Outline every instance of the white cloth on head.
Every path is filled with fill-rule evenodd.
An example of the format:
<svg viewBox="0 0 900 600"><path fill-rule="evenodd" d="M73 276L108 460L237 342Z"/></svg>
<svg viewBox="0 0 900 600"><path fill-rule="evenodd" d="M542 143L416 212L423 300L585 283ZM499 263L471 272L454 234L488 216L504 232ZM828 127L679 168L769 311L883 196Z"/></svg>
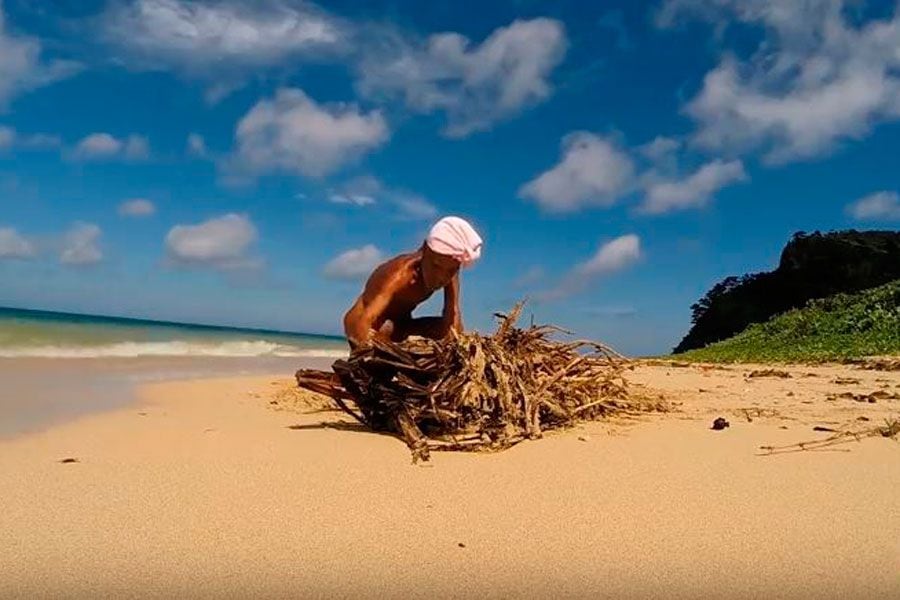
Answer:
<svg viewBox="0 0 900 600"><path fill-rule="evenodd" d="M483 240L471 225L464 219L453 216L448 216L438 221L431 229L426 240L428 247L435 253L454 257L464 266L468 266L480 257L483 244Z"/></svg>

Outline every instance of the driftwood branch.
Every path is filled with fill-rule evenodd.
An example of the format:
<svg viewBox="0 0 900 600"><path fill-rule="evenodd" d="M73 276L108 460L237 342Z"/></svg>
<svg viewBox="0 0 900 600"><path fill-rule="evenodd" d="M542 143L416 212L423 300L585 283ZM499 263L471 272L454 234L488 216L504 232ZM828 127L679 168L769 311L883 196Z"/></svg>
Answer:
<svg viewBox="0 0 900 600"><path fill-rule="evenodd" d="M334 363L332 373L308 370L297 371L298 386L331 396L340 408L372 429L395 432L407 442L415 460L427 459L429 450L504 449L524 439L541 437L543 431L572 424L575 420L666 409L663 404L646 402L630 395L623 374L628 364L622 356L601 343L583 340L564 342L549 337L560 330L554 326L516 327L523 306L519 304L507 315L498 315L500 322L496 332L488 337L475 333L454 334L442 341L413 338L399 345L377 338L372 345Z"/></svg>
<svg viewBox="0 0 900 600"><path fill-rule="evenodd" d="M859 430L850 430L832 431L833 435L822 439L807 441L781 446L760 446L761 455L767 456L769 455L818 450L837 450L833 447L852 442L858 442L871 437L882 437L896 439L900 432L900 420L886 420L885 425Z"/></svg>

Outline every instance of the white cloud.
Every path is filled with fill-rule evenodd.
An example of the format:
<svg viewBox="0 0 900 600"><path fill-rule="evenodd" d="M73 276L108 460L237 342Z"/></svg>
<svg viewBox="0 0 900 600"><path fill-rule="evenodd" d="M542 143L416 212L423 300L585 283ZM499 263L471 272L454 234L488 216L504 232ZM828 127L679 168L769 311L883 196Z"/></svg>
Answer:
<svg viewBox="0 0 900 600"><path fill-rule="evenodd" d="M101 36L121 51L130 64L142 68L172 68L200 78L221 82L222 72L244 74L306 56L341 50L346 44L346 35L340 22L309 2L285 0L270 0L250 2L231 0L213 2L202 0L122 0L112 3L102 19Z"/></svg>
<svg viewBox="0 0 900 600"><path fill-rule="evenodd" d="M350 179L339 186L329 191L328 200L333 203L338 204L353 205L359 207L369 207L380 205L391 211L397 218L414 220L434 218L438 213L437 207L423 196L401 189L388 186L372 175L365 175Z"/></svg>
<svg viewBox="0 0 900 600"><path fill-rule="evenodd" d="M360 73L359 90L369 97L400 97L411 110L423 113L442 111L446 114L445 134L451 137L464 137L474 132L489 129L494 123L511 118L530 106L545 100L553 92L549 77L552 71L563 59L568 44L562 23L553 19L537 18L530 20L518 20L491 33L481 44L473 46L469 39L459 33L443 33L432 35L422 42L412 41L400 35L389 35L365 51L359 67Z"/></svg>
<svg viewBox="0 0 900 600"><path fill-rule="evenodd" d="M41 133L22 135L13 128L6 126L0 126L0 151L14 147L37 150L57 148L61 146L61 140L59 136Z"/></svg>
<svg viewBox="0 0 900 600"><path fill-rule="evenodd" d="M228 167L233 175L250 176L279 172L314 177L324 176L382 145L389 137L388 126L380 111L374 110L364 114L355 104L320 105L310 98L300 89L279 89L274 99L260 101L239 121L235 135L237 147Z"/></svg>
<svg viewBox="0 0 900 600"><path fill-rule="evenodd" d="M261 266L261 261L250 256L250 251L258 236L257 229L246 215L231 213L194 225L177 225L171 228L165 239L165 248L168 259L174 264L180 266L206 267L227 270L256 268Z"/></svg>
<svg viewBox="0 0 900 600"><path fill-rule="evenodd" d="M16 134L15 130L9 127L5 126L0 126L0 150L6 149L10 147L14 144L16 138Z"/></svg>
<svg viewBox="0 0 900 600"><path fill-rule="evenodd" d="M206 146L205 139L200 135L196 133L190 133L187 138L186 145L187 153L191 156L199 158L204 158L209 154Z"/></svg>
<svg viewBox="0 0 900 600"><path fill-rule="evenodd" d="M150 216L156 213L156 208L154 203L146 199L135 198L125 201L120 204L118 208L119 215L129 217L135 217L137 218Z"/></svg>
<svg viewBox="0 0 900 600"><path fill-rule="evenodd" d="M578 274L587 277L595 277L610 274L623 269L635 263L640 257L640 238L634 234L624 235L602 245L591 259L577 266L575 270Z"/></svg>
<svg viewBox="0 0 900 600"><path fill-rule="evenodd" d="M682 179L657 181L648 185L644 200L639 210L646 214L658 214L672 211L705 206L713 195L728 184L747 180L742 161L730 161L714 160L701 167L692 174Z"/></svg>
<svg viewBox="0 0 900 600"><path fill-rule="evenodd" d="M594 306L590 307L587 307L584 312L591 316L607 318L629 318L635 316L638 312L636 308L628 306Z"/></svg>
<svg viewBox="0 0 900 600"><path fill-rule="evenodd" d="M438 212L437 207L422 196L405 192L399 191L393 193L392 200L399 212L399 217L410 219L432 219L437 216Z"/></svg>
<svg viewBox="0 0 900 600"><path fill-rule="evenodd" d="M63 245L60 255L60 262L67 265L78 266L85 266L99 263L103 258L103 253L99 246L100 238L102 234L101 230L97 225L88 223L76 223L63 235Z"/></svg>
<svg viewBox="0 0 900 600"><path fill-rule="evenodd" d="M591 258L577 265L568 273L564 276L555 288L538 295L537 299L548 302L562 299L578 293L587 288L593 281L623 270L634 265L642 256L640 239L635 233L621 236L602 245Z"/></svg>
<svg viewBox="0 0 900 600"><path fill-rule="evenodd" d="M84 161L113 160L142 160L149 157L149 144L145 137L131 134L127 138L119 139L106 132L91 133L78 142L72 154L74 159Z"/></svg>
<svg viewBox="0 0 900 600"><path fill-rule="evenodd" d="M138 135L131 135L124 141L124 155L126 159L135 160L142 160L149 157L149 144L146 138Z"/></svg>
<svg viewBox="0 0 900 600"><path fill-rule="evenodd" d="M47 61L41 60L42 44L37 38L20 35L15 35L8 31L2 1L0 1L0 111L4 110L12 99L23 93L49 84L72 75L80 69L77 63L59 60Z"/></svg>
<svg viewBox="0 0 900 600"><path fill-rule="evenodd" d="M883 220L887 221L900 220L900 195L894 191L881 191L866 196L855 201L847 206L847 213L857 220Z"/></svg>
<svg viewBox="0 0 900 600"><path fill-rule="evenodd" d="M339 204L354 205L360 207L370 206L375 205L377 201L376 197L383 192L384 188L383 184L376 178L372 176L365 175L352 178L329 192L328 199L331 203Z"/></svg>
<svg viewBox="0 0 900 600"><path fill-rule="evenodd" d="M665 163L673 159L676 153L681 147L681 141L673 138L662 136L658 136L650 142L642 145L638 147L638 151L646 158L654 163Z"/></svg>
<svg viewBox="0 0 900 600"><path fill-rule="evenodd" d="M679 209L698 208L705 206L716 192L727 185L748 179L740 160L725 161L717 159L705 164L687 176L680 165L680 140L661 136L630 151L619 147L614 140L586 132L575 132L564 137L562 141L562 156L557 165L520 187L518 194L520 198L532 200L549 212L564 213L573 212L589 207L610 207L620 199L640 189L645 192L637 212L641 214L659 214ZM642 169L638 173L635 159L639 159Z"/></svg>
<svg viewBox="0 0 900 600"><path fill-rule="evenodd" d="M53 149L60 148L62 144L61 138L58 135L39 133L34 134L19 136L17 144L24 148L38 150L45 149Z"/></svg>
<svg viewBox="0 0 900 600"><path fill-rule="evenodd" d="M0 260L9 259L26 259L34 257L36 253L35 245L19 233L15 229L8 227L0 227Z"/></svg>
<svg viewBox="0 0 900 600"><path fill-rule="evenodd" d="M512 285L518 289L530 287L544 279L546 275L546 273L543 267L535 265L531 267L525 272L514 280Z"/></svg>
<svg viewBox="0 0 900 600"><path fill-rule="evenodd" d="M661 13L661 24L668 25L684 14L713 20L721 30L732 20L763 28L766 33L756 52L746 60L727 54L716 68L707 73L701 90L685 109L698 125L693 141L705 149L733 153L762 150L768 162L781 163L828 154L843 141L864 138L878 122L900 120L900 11L889 18L856 24L849 19L849 3L842 0L814 0L803 2L785 2L781 0L723 0L713 3L696 0L669 0Z"/></svg>
<svg viewBox="0 0 900 600"><path fill-rule="evenodd" d="M325 265L323 273L327 278L334 279L354 280L363 278L369 275L386 257L375 245L369 244L360 248L349 250L335 257Z"/></svg>
<svg viewBox="0 0 900 600"><path fill-rule="evenodd" d="M562 158L558 164L521 187L519 191L519 197L536 201L544 209L554 212L571 212L588 206L611 206L621 196L628 192L634 177L634 165L628 154L618 148L613 141L587 132L575 132L564 137L562 141Z"/></svg>
<svg viewBox="0 0 900 600"><path fill-rule="evenodd" d="M87 136L80 141L76 147L75 152L76 156L80 158L87 159L113 156L121 152L123 145L118 139L107 133L95 133Z"/></svg>
<svg viewBox="0 0 900 600"><path fill-rule="evenodd" d="M329 201L336 204L345 204L359 206L367 206L375 204L375 199L371 196L363 194L353 194L333 193L329 195Z"/></svg>

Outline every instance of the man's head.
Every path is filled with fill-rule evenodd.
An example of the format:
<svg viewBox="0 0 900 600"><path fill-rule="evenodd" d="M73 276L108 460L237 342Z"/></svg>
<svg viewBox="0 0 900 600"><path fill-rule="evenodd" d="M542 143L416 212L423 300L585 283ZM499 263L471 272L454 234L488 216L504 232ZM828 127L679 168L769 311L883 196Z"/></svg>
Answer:
<svg viewBox="0 0 900 600"><path fill-rule="evenodd" d="M480 257L483 244L481 237L467 221L458 217L450 216L439 220L431 229L423 247L422 273L426 286L432 289L438 289L447 285L462 266L468 266Z"/></svg>

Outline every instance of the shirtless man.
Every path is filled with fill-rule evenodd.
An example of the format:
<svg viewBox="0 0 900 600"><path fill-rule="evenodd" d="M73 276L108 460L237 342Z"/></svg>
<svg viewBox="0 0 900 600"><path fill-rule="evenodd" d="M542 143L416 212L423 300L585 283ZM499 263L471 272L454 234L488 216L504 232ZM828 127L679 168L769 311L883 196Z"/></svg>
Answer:
<svg viewBox="0 0 900 600"><path fill-rule="evenodd" d="M362 293L344 317L344 331L352 349L365 345L375 336L394 341L401 341L413 335L442 340L452 331L461 332L463 327L459 304L459 271L462 266L468 266L480 257L483 241L472 226L462 218L444 217L434 225L425 241L417 251L395 257L377 267L368 280ZM438 289L444 289L444 305L441 317L412 318L412 313L417 306L426 300Z"/></svg>

